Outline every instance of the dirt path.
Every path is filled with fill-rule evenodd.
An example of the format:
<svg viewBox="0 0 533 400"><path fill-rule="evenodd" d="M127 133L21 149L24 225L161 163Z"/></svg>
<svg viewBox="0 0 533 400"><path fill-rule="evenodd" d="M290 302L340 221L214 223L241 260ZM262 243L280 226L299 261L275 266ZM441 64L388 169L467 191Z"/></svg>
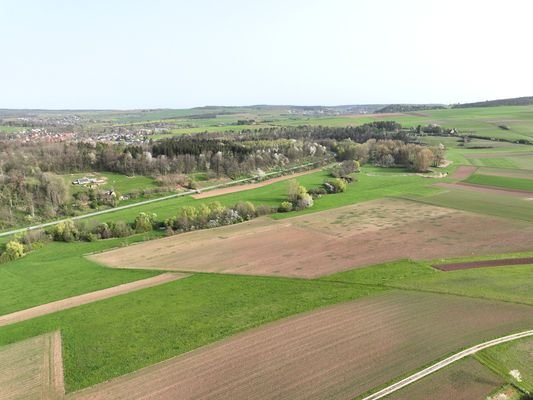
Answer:
<svg viewBox="0 0 533 400"><path fill-rule="evenodd" d="M431 265L435 268L444 271L460 270L465 269L487 267L511 266L520 265L526 265L533 264L533 256L528 258L504 259L492 260L488 260L468 262L458 263L441 264Z"/></svg>
<svg viewBox="0 0 533 400"><path fill-rule="evenodd" d="M321 171L321 168L315 168L317 169L308 170L301 172L270 179L260 182L233 186L221 188L199 193L191 196L195 199L200 199L238 192L257 188L266 186L274 183L291 179L316 172Z"/></svg>
<svg viewBox="0 0 533 400"><path fill-rule="evenodd" d="M458 183L438 183L434 185L445 189L454 189L472 191L476 192L492 194L508 196L524 198L529 198L533 197L533 192L515 189L502 189L494 187L488 186L484 186L460 182Z"/></svg>
<svg viewBox="0 0 533 400"><path fill-rule="evenodd" d="M186 274L174 273L166 273L150 278L128 283L105 289L76 296L42 305L12 313L0 316L0 327L27 320L82 305L113 297L119 295L165 283L186 277Z"/></svg>
<svg viewBox="0 0 533 400"><path fill-rule="evenodd" d="M470 166L460 165L452 175L451 177L452 179L463 180L467 178L474 173L477 169L478 168L474 166Z"/></svg>
<svg viewBox="0 0 533 400"><path fill-rule="evenodd" d="M271 400L313 400L326 399L349 400L447 354L491 338L526 329L531 322L532 307L453 296L401 291L373 296L292 317L257 328L123 376L67 396L76 399L109 400L132 400L147 399L170 400L245 400L254 399Z"/></svg>

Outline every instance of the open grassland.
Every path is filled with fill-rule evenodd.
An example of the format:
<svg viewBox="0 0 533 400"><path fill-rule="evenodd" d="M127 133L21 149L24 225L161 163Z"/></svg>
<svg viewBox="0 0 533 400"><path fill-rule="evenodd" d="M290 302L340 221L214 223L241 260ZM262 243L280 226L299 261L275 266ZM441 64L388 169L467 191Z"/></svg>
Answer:
<svg viewBox="0 0 533 400"><path fill-rule="evenodd" d="M519 340L510 342L484 350L476 355L479 360L490 368L498 373L508 381L527 393L533 393L533 338L529 337ZM511 371L518 371L519 375L512 376Z"/></svg>
<svg viewBox="0 0 533 400"><path fill-rule="evenodd" d="M487 186L491 186L512 189L522 190L527 191L531 191L533 196L533 179L528 179L512 177L505 176L485 175L480 173L476 173L468 178L466 182L473 184Z"/></svg>
<svg viewBox="0 0 533 400"><path fill-rule="evenodd" d="M351 399L372 389L459 349L490 338L519 330L532 323L532 307L449 296L406 292L390 292L323 309L277 322L200 349L74 395L74 398L112 399L131 399L155 397L162 399L248 399L252 398L301 399Z"/></svg>
<svg viewBox="0 0 533 400"><path fill-rule="evenodd" d="M87 177L94 178L102 182L97 184L100 189L105 190L113 190L122 194L134 191L139 191L145 189L157 188L158 186L155 180L149 177L141 176L128 176L116 173L106 172L96 172L94 173L82 173L63 175L65 182L71 186L71 192L76 192L89 190L86 186L80 185L71 185L71 182L82 177Z"/></svg>
<svg viewBox="0 0 533 400"><path fill-rule="evenodd" d="M533 275L533 265L484 268L443 272L430 267L431 262L417 262L406 260L400 261L347 271L322 278L326 280L364 284L378 285L423 291L453 294L527 304L533 305L533 280L524 278Z"/></svg>
<svg viewBox="0 0 533 400"><path fill-rule="evenodd" d="M9 344L58 329L62 331L66 383L67 391L74 391L139 369L192 350L231 335L287 316L325 306L359 298L380 290L368 286L316 281L258 277L200 274L155 287L119 296L0 328L0 345ZM514 321L517 315L509 317Z"/></svg>
<svg viewBox="0 0 533 400"><path fill-rule="evenodd" d="M423 203L473 212L483 214L526 221L533 222L533 201L526 198L524 194L517 196L516 194L512 195L496 194L495 191L488 193L478 190L474 190L466 186L462 187L459 185L447 185L446 190L442 192L429 196L401 196Z"/></svg>
<svg viewBox="0 0 533 400"><path fill-rule="evenodd" d="M60 333L56 332L45 334L10 345L0 347L0 400L13 400L17 399L32 400L53 400L62 398L64 393L62 360L61 355L61 340Z"/></svg>
<svg viewBox="0 0 533 400"><path fill-rule="evenodd" d="M109 251L91 256L91 260L113 267L189 271L291 276L310 278L362 266L409 257L423 259L514 251L524 251L533 248L533 239L523 239L533 236L533 226L521 222L504 220L396 199L383 199L278 221L263 218L237 225L187 233Z"/></svg>
<svg viewBox="0 0 533 400"><path fill-rule="evenodd" d="M119 246L125 239L112 239L93 243L47 243L45 247L35 250L22 258L5 264L0 264L0 315L6 314L58 300L154 276L157 272L124 270L111 270L100 266L84 258L83 253ZM143 236L138 236L127 239L130 243L138 240L142 240Z"/></svg>
<svg viewBox="0 0 533 400"><path fill-rule="evenodd" d="M435 400L484 400L488 395L501 386L504 382L499 376L493 373L474 359L468 358L459 361L437 372L386 397L385 400L424 400L428 399Z"/></svg>
<svg viewBox="0 0 533 400"><path fill-rule="evenodd" d="M508 169L498 168L485 167L481 167L476 171L480 174L492 176L505 177L517 178L528 179L533 179L533 170Z"/></svg>

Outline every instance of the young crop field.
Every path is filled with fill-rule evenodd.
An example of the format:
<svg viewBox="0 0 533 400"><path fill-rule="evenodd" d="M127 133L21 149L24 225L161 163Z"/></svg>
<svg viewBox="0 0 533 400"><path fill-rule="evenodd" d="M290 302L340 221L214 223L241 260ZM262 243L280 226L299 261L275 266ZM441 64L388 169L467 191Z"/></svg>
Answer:
<svg viewBox="0 0 533 400"><path fill-rule="evenodd" d="M503 379L470 357L459 361L439 371L384 398L387 400L407 400L420 399L443 400L470 400L477 399L482 400L504 383Z"/></svg>
<svg viewBox="0 0 533 400"><path fill-rule="evenodd" d="M499 300L533 305L533 281L523 278L533 273L533 265L484 268L443 272L431 267L432 262L418 262L403 260L339 273L324 277L321 279L342 282L351 282L361 284L380 285L405 289L453 294L465 296ZM471 257L466 260L481 259L484 257Z"/></svg>
<svg viewBox="0 0 533 400"><path fill-rule="evenodd" d="M527 393L533 393L533 339L529 337L522 339L506 343L484 350L476 355L479 360L490 368L498 373L509 382Z"/></svg>
<svg viewBox="0 0 533 400"><path fill-rule="evenodd" d="M182 234L94 255L91 260L113 267L249 274L290 276L310 278L358 267L409 257L419 259L430 259L444 257L487 254L508 251L525 251L530 249L533 242L526 238L533 234L533 226L518 221L504 220L396 199L383 199L278 221L262 218L246 223L225 227Z"/></svg>
<svg viewBox="0 0 533 400"><path fill-rule="evenodd" d="M468 178L466 182L473 184L485 186L491 186L518 190L531 191L533 196L533 179L528 179L512 177L505 176L485 175L480 173L476 173Z"/></svg>
<svg viewBox="0 0 533 400"><path fill-rule="evenodd" d="M493 152L489 153L476 153L464 154L470 164L482 167L503 168L510 169L533 170L533 153L530 151L522 151L520 152L505 152L497 153Z"/></svg>
<svg viewBox="0 0 533 400"><path fill-rule="evenodd" d="M135 372L73 395L77 399L126 399L147 398L156 393L159 399L221 399L277 398L282 399L317 399L330 398L350 400L372 389L459 349L490 338L522 329L531 323L531 307L449 296L406 292L390 292L331 307L276 322Z"/></svg>

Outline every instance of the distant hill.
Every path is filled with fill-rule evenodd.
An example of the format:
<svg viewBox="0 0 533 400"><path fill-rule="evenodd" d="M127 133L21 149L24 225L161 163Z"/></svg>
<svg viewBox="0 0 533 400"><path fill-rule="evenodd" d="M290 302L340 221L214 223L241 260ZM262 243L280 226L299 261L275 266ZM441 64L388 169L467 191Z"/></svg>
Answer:
<svg viewBox="0 0 533 400"><path fill-rule="evenodd" d="M533 105L533 96L529 96L527 97L523 97L511 98L478 102L459 104L453 105L452 108L461 108L484 107L508 106L519 105Z"/></svg>
<svg viewBox="0 0 533 400"><path fill-rule="evenodd" d="M379 113L402 113L420 111L438 109L442 109L447 108L443 105L439 104L392 104L381 108L374 112Z"/></svg>

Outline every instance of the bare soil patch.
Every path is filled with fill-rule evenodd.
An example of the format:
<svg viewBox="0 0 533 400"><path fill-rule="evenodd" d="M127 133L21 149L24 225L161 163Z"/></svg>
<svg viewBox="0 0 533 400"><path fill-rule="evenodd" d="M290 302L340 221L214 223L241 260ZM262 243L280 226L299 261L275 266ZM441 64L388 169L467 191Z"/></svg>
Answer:
<svg viewBox="0 0 533 400"><path fill-rule="evenodd" d="M114 267L184 271L223 272L229 273L304 277L310 278L350 269L404 258L425 259L493 254L500 252L523 251L530 250L533 245L533 226L519 221L512 221L398 199L383 199L278 221L267 218L260 218L247 223L213 229L182 234L105 252L91 256L92 260Z"/></svg>
<svg viewBox="0 0 533 400"><path fill-rule="evenodd" d="M498 188L490 186L479 185L468 183L461 182L457 183L438 183L433 186L435 186L447 189L457 189L478 192L483 193L500 195L525 198L533 195L533 192L529 191L522 190L516 189L508 189Z"/></svg>
<svg viewBox="0 0 533 400"><path fill-rule="evenodd" d="M477 167L473 166L467 166L461 165L463 166L459 166L451 176L452 179L463 180L467 178L474 173L477 169Z"/></svg>
<svg viewBox="0 0 533 400"><path fill-rule="evenodd" d="M459 263L439 264L433 265L433 267L443 271L448 271L466 269L488 267L511 266L522 265L526 265L533 264L533 256L528 258L503 259L495 260L488 260L468 262Z"/></svg>
<svg viewBox="0 0 533 400"><path fill-rule="evenodd" d="M350 400L403 374L408 373L442 356L493 337L517 331L531 324L533 312L531 307L444 295L412 292L391 292L327 308L273 323L107 382L73 394L74 399L147 399L214 400L282 399L298 400L327 399Z"/></svg>
<svg viewBox="0 0 533 400"><path fill-rule="evenodd" d="M503 379L473 359L465 359L425 378L389 396L384 398L388 400L420 400L424 399L439 400L461 400L484 399L491 393L505 383Z"/></svg>
<svg viewBox="0 0 533 400"><path fill-rule="evenodd" d="M269 185L278 182L295 178L304 175L320 171L321 167L316 169L314 169L288 175L285 175L278 177L255 183L252 183L222 188L199 193L191 196L195 199L200 199L223 195L257 188Z"/></svg>
<svg viewBox="0 0 533 400"><path fill-rule="evenodd" d="M54 332L9 345L0 347L0 400L29 399L59 399L64 397L63 370L61 352L61 338L59 332Z"/></svg>
<svg viewBox="0 0 533 400"><path fill-rule="evenodd" d="M138 290L158 285L186 277L188 275L176 273L165 273L151 278L140 280L105 289L76 296L23 310L9 314L0 316L0 327L34 318L40 316L71 308L116 296Z"/></svg>

